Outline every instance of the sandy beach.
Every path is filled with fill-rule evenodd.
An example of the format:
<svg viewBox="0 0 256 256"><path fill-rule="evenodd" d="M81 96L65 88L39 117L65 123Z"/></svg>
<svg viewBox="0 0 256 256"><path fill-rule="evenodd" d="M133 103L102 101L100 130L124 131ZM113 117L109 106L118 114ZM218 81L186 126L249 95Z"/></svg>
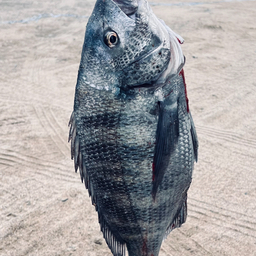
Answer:
<svg viewBox="0 0 256 256"><path fill-rule="evenodd" d="M85 27L96 1L90 0L57 0L53 1L1 0L0 5L0 200L0 256L112 256L100 231L97 215L86 190L74 168L70 156L70 146L67 141L68 137L68 121L73 108L74 93L84 37ZM185 73L190 106L199 138L199 160L194 169L193 180L188 196L188 221L179 229L174 230L162 244L160 256L247 256L256 255L256 43L256 1L216 1L204 0L196 2L156 0L150 4L155 14L166 22L166 24L186 40L182 48L186 58Z"/></svg>

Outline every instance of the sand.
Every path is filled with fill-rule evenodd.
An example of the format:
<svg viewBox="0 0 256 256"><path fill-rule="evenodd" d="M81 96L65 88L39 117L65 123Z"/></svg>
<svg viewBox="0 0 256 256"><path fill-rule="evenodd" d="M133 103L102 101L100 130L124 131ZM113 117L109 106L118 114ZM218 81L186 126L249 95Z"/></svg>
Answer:
<svg viewBox="0 0 256 256"><path fill-rule="evenodd" d="M100 231L96 213L86 190L74 170L70 155L70 146L67 142L68 132L68 122L73 106L74 93L86 23L94 5L92 0L16 1L1 0L0 5L0 180L0 256L40 255L111 256ZM256 255L256 75L256 1L213 1L203 0L196 3L156 0L152 5L153 11L186 40L183 49L186 59L185 72L191 109L199 137L199 161L195 166L192 185L189 191L187 222L180 229L174 230L164 242L159 256L209 256Z"/></svg>

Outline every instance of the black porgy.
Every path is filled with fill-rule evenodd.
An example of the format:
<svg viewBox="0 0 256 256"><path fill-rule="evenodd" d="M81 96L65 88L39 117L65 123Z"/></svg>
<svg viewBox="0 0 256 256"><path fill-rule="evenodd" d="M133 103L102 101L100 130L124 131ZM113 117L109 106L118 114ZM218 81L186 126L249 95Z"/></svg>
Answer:
<svg viewBox="0 0 256 256"><path fill-rule="evenodd" d="M99 217L99 222L105 239L114 256L124 256L126 247L130 256L158 256L163 239L175 228L179 227L186 221L187 211L187 192L191 183L194 163L197 159L198 141L188 102L183 68L185 61L181 48L183 39L169 28L164 22L155 16L146 0L97 0L93 11L87 25L75 93L74 107L70 122L71 155L75 164L75 171L79 168L82 181L88 190Z"/></svg>

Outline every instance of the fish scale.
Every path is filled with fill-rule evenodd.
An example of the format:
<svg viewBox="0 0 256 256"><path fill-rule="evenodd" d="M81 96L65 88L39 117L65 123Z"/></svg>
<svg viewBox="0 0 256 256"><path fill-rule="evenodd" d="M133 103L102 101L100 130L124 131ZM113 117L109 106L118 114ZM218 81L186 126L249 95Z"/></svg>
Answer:
<svg viewBox="0 0 256 256"><path fill-rule="evenodd" d="M187 191L191 182L194 163L197 158L198 143L194 124L189 110L183 71L185 59L179 55L181 53L179 42L174 33L155 17L146 1L139 1L127 9L128 1L123 12L120 0L116 3L111 0L97 0L94 11L87 25L75 95L74 110L70 120L71 155L75 162L75 169L79 168L82 181L84 181L97 211L103 235L114 256L125 256L125 246L130 256L157 256L164 238L175 228L179 227L186 221L187 209ZM110 32L115 38L111 42L106 39ZM129 9L129 15L124 12ZM126 31L127 24L131 24ZM130 42L126 37L130 35ZM128 16L134 15L135 19Z"/></svg>

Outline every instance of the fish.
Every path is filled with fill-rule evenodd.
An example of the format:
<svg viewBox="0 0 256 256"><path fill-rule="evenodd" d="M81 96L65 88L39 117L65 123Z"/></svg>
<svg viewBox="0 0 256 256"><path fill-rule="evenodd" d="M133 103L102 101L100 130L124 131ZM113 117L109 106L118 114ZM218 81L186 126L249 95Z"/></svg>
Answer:
<svg viewBox="0 0 256 256"><path fill-rule="evenodd" d="M157 18L146 0L97 0L92 13L87 23L76 86L73 111L70 118L69 142L71 140L71 157L74 161L74 169L78 170L98 214L98 218L103 237L114 256L124 256L128 250L129 256L158 256L163 241L172 230L179 227L187 220L187 192L191 184L194 165L198 158L198 140L188 101L184 71L185 58L181 48L183 38L170 29L163 20Z"/></svg>

